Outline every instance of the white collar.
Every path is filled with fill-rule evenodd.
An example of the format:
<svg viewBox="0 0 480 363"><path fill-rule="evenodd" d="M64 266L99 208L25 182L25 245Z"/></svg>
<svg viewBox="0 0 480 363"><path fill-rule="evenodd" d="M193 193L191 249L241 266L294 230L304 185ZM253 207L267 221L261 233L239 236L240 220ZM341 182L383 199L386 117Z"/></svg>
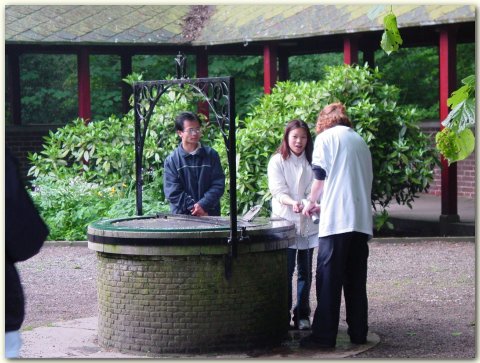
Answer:
<svg viewBox="0 0 480 363"><path fill-rule="evenodd" d="M305 155L305 149L298 157L295 153L291 152L290 153L290 157L293 157L293 160L299 161L303 159Z"/></svg>
<svg viewBox="0 0 480 363"><path fill-rule="evenodd" d="M198 152L201 147L201 146L200 142L199 142L196 149L188 154L193 155L194 155L198 153Z"/></svg>

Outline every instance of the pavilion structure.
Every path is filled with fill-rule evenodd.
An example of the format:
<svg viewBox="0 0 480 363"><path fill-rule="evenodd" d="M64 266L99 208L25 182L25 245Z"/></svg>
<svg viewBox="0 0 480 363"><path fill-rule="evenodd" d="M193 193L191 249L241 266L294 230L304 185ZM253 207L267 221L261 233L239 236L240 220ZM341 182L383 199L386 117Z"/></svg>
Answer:
<svg viewBox="0 0 480 363"><path fill-rule="evenodd" d="M449 112L446 100L456 88L456 44L475 42L475 6L462 4L454 5L431 4L427 5L345 4L333 5L293 4L233 5L120 5L114 6L92 5L11 5L5 6L5 52L7 59L9 81L7 85L13 128L18 127L13 133L6 132L7 146L10 139L21 140L9 136L24 133L24 140L29 134L28 128L17 129L22 126L19 58L24 54L35 53L76 54L78 70L78 116L86 120L91 119L89 56L97 54L119 55L121 60L120 80L132 72L132 56L142 54L175 55L179 52L196 55L196 77L208 77L208 57L213 55L264 56L264 92L269 94L278 80L288 80L288 60L290 56L343 51L345 64L357 64L362 53L361 63L375 64L374 53L379 48L383 29L383 19L391 10L397 17L397 22L403 41L402 47L436 46L439 50L439 121L444 120ZM446 160L442 160L441 183L441 217L451 221L458 220L457 205L457 162L449 166ZM122 90L123 110L128 112L131 89L126 84Z"/></svg>

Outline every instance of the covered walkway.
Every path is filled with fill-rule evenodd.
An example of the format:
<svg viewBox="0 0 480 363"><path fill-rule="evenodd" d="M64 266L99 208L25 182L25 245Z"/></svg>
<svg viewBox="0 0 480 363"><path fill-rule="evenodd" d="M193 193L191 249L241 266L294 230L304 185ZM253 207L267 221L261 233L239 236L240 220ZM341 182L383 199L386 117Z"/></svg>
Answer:
<svg viewBox="0 0 480 363"><path fill-rule="evenodd" d="M179 50L196 57L196 77L208 77L208 56L213 55L262 55L264 60L264 92L268 94L278 80L288 80L288 58L295 55L343 52L345 64L360 63L359 53L363 55L362 61L374 66L374 52L379 48L383 30L383 19L391 10L395 13L403 41L402 47L435 46L439 48L440 120L444 120L448 114L447 99L458 86L456 82L456 44L475 42L475 6L471 5L306 5L250 5L212 5L198 6L168 5L110 6L70 5L59 6L45 5L10 5L5 7L5 50L7 61L7 101L13 119L6 131L7 146L22 153L18 157L25 165L27 151L39 151L42 138L50 129L30 131L21 121L20 56L31 53L77 54L78 116L88 122L91 116L89 56L95 54L118 54L121 59L121 72L119 80L132 72L132 56L138 54L164 54L176 55ZM457 163L448 166L446 160L442 160L441 186L442 191L440 215L448 221L457 221ZM129 87L124 83L122 90L123 110L128 111Z"/></svg>

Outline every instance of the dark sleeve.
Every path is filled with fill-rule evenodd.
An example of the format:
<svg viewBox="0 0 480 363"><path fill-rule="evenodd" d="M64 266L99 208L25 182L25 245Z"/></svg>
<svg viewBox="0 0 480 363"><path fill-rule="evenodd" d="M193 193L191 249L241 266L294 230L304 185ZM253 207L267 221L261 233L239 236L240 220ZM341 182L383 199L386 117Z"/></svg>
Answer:
<svg viewBox="0 0 480 363"><path fill-rule="evenodd" d="M203 197L198 202L204 210L208 210L218 204L224 192L225 188L225 176L220 160L218 153L215 150L211 149L211 153L210 155L211 159L212 171L211 184L207 191L205 192Z"/></svg>
<svg viewBox="0 0 480 363"><path fill-rule="evenodd" d="M170 155L172 156L167 157L164 164L164 193L166 198L173 206L172 213L177 214L190 214L190 211L195 203L194 199L187 193L185 191L185 187L180 178L180 176L174 163L173 156L175 155Z"/></svg>
<svg viewBox="0 0 480 363"><path fill-rule="evenodd" d="M6 148L5 161L5 239L6 244L5 249L7 258L13 263L26 260L38 253L44 242L49 232L47 227L40 216L26 190L19 173L16 161L12 154Z"/></svg>
<svg viewBox="0 0 480 363"><path fill-rule="evenodd" d="M314 178L317 180L325 180L326 178L326 172L324 169L317 165L312 165L312 169L314 174Z"/></svg>

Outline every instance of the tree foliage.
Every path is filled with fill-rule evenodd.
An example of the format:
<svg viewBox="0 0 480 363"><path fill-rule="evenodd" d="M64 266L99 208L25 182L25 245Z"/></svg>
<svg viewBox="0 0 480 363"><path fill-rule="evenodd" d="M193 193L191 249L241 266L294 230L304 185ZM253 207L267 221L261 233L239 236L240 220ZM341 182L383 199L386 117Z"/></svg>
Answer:
<svg viewBox="0 0 480 363"><path fill-rule="evenodd" d="M439 112L438 101L439 94L438 92L439 78L438 63L439 61L437 48L418 47L420 48L400 48L394 56L388 56L382 51L375 52L375 64L382 71L384 81L400 88L399 103L416 108L424 119L438 119Z"/></svg>
<svg viewBox="0 0 480 363"><path fill-rule="evenodd" d="M77 67L75 55L22 54L20 58L22 101L22 119L25 124L65 124L76 117L78 111L77 88ZM436 46L423 48L400 48L396 57L388 57L382 50L375 53L375 62L384 75L384 80L388 83L396 85L401 89L400 102L417 108L423 118L438 119L438 52ZM261 56L230 57L226 56L209 56L209 72L211 76L234 76L236 83L236 109L239 116L244 118L249 108L262 96L263 65ZM92 101L92 120L102 120L110 116L121 117L121 96L120 57L116 55L101 55L91 54L90 59L91 91ZM293 81L321 80L324 76L324 65L342 65L343 57L342 53L326 53L322 54L301 55L289 57L289 77ZM170 55L135 55L132 59L132 72L142 74L145 80L165 79L174 75L174 54ZM475 44L459 44L457 52L457 73L460 80L475 72ZM190 77L195 77L194 67L196 56L188 55L188 73ZM6 109L6 122L10 123L11 117L7 96ZM7 95L10 90L6 87Z"/></svg>
<svg viewBox="0 0 480 363"><path fill-rule="evenodd" d="M448 161L449 164L458 161L463 160L469 156L474 150L475 144L475 138L472 130L475 126L476 121L475 114L475 76L472 75L462 80L463 86L453 92L451 96L447 101L447 105L453 109L442 123L444 127L440 132L436 134L436 142L437 148Z"/></svg>
<svg viewBox="0 0 480 363"><path fill-rule="evenodd" d="M317 54L293 56L289 57L289 62L288 66L289 72L289 80L294 82L303 81L317 81L323 79L325 76L325 67L328 66L343 65L343 53L325 53L323 54Z"/></svg>
<svg viewBox="0 0 480 363"><path fill-rule="evenodd" d="M256 204L264 204L264 214L268 214L270 196L268 192L266 170L268 161L280 143L285 125L290 119L299 118L307 122L313 128L318 112L329 103L339 101L345 104L356 130L365 140L371 149L374 172L374 182L372 196L374 207L386 208L392 200L402 204L410 204L419 192L426 191L433 176L433 167L438 161L428 138L420 129L418 116L414 108L406 108L398 105L399 91L397 87L382 83L380 71L361 67L338 66L326 68L325 80L293 83L289 81L277 83L271 95L265 95L241 123L245 126L237 132L237 164L238 210L240 215ZM226 160L225 152L220 152L222 159ZM221 151L220 144L216 147Z"/></svg>
<svg viewBox="0 0 480 363"><path fill-rule="evenodd" d="M24 54L19 59L21 72L20 73L20 87L22 94L21 100L22 108L22 122L25 124L64 124L66 121L74 118L78 110L77 91L76 68L76 60L75 56L69 55L47 55Z"/></svg>
<svg viewBox="0 0 480 363"><path fill-rule="evenodd" d="M451 96L447 101L447 105L452 108L446 119L441 122L444 129L437 133L435 139L437 144L437 148L447 160L449 165L453 162L459 161L465 159L473 152L475 144L474 133L469 129L475 127L476 122L475 115L475 72L462 80L463 86L453 92ZM393 51L397 51L403 42L397 27L396 18L392 11L384 17L385 32L382 37L381 46L388 56Z"/></svg>
<svg viewBox="0 0 480 363"><path fill-rule="evenodd" d="M119 79L120 69L120 57L108 55L96 55L90 57L90 67L91 111L97 120L101 120L113 115L118 116L122 116L121 91L121 80Z"/></svg>
<svg viewBox="0 0 480 363"><path fill-rule="evenodd" d="M235 101L237 114L240 118L244 117L247 110L263 95L263 58L259 56L213 56L209 58L209 75L213 77L222 76L231 76L235 78Z"/></svg>

